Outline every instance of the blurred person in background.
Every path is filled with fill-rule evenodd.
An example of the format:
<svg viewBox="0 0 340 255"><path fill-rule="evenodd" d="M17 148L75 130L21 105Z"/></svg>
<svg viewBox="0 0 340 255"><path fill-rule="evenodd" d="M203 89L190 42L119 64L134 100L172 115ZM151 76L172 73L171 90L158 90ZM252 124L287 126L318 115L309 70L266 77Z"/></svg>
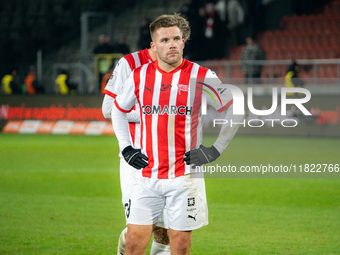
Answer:
<svg viewBox="0 0 340 255"><path fill-rule="evenodd" d="M239 2L238 0L228 0L226 5L227 17L228 17L227 22L227 27L229 30L231 35L230 40L231 38L230 46L234 46L243 44L242 35L244 22L245 14L242 6Z"/></svg>
<svg viewBox="0 0 340 255"><path fill-rule="evenodd" d="M260 79L262 67L261 65L257 65L248 63L248 61L259 60L264 60L265 58L265 53L260 45L257 44L254 38L255 37L250 36L246 38L246 45L243 50L241 54L242 67L245 74L245 84L253 83L257 84L261 84L261 79Z"/></svg>
<svg viewBox="0 0 340 255"><path fill-rule="evenodd" d="M78 84L70 83L69 78L69 73L65 70L62 69L58 71L60 72L55 80L56 88L56 93L62 95L75 94L77 90L77 85Z"/></svg>
<svg viewBox="0 0 340 255"><path fill-rule="evenodd" d="M112 54L113 52L113 47L114 46L110 45L110 37L104 34L100 34L98 38L98 43L96 47L94 48L93 53L97 55L98 54ZM99 86L99 90L101 85L100 85L104 75L108 72L110 67L111 63L107 58L99 58L98 61L98 67L97 65L99 75L98 80Z"/></svg>
<svg viewBox="0 0 340 255"><path fill-rule="evenodd" d="M149 30L149 26L150 22L148 18L146 17L145 16L142 20L141 27L140 25L139 32L139 38L138 45L139 49L143 49L148 48L150 47L151 39Z"/></svg>
<svg viewBox="0 0 340 255"><path fill-rule="evenodd" d="M202 53L204 50L204 37L203 30L205 23L205 12L203 7L201 11L202 15L199 15L199 10L200 6L198 5L197 1L193 0L187 0L182 6L179 12L182 13L183 17L190 23L191 31L190 40L186 42L186 45L184 49L184 58L192 60L204 60Z"/></svg>
<svg viewBox="0 0 340 255"><path fill-rule="evenodd" d="M204 51L200 52L205 54L205 60L210 59L222 58L224 55L222 50L224 47L222 39L223 35L224 34L220 31L223 31L222 23L221 22L220 17L215 9L215 5L212 3L208 3L205 7L205 19L204 30L205 46Z"/></svg>
<svg viewBox="0 0 340 255"><path fill-rule="evenodd" d="M98 43L95 47L93 51L94 54L98 54L113 53L113 49L111 45L109 44L110 40L110 38L104 34L100 34L98 38Z"/></svg>
<svg viewBox="0 0 340 255"><path fill-rule="evenodd" d="M123 33L119 35L118 38L117 42L113 44L113 48L112 52L115 53L121 53L125 55L130 53L130 49L128 45L126 43L126 34Z"/></svg>
<svg viewBox="0 0 340 255"><path fill-rule="evenodd" d="M112 64L109 70L103 77L101 81L101 93L103 93L108 82L110 78L111 77L114 70L114 64Z"/></svg>
<svg viewBox="0 0 340 255"><path fill-rule="evenodd" d="M304 85L304 81L298 77L298 75L301 70L300 66L294 61L293 61L291 65L288 67L285 78L285 86L288 87L303 87ZM289 95L294 95L295 93L290 92L286 94Z"/></svg>
<svg viewBox="0 0 340 255"><path fill-rule="evenodd" d="M24 82L26 90L26 94L31 95L39 94L43 94L45 91L45 90L42 84L37 80L36 73L36 69L34 66L30 66L29 70L24 80Z"/></svg>
<svg viewBox="0 0 340 255"><path fill-rule="evenodd" d="M17 73L18 73L17 68L13 68L5 75L3 77L1 81L2 87L2 91L3 93L8 95L15 94L22 94L22 89L19 83Z"/></svg>
<svg viewBox="0 0 340 255"><path fill-rule="evenodd" d="M242 6L245 13L245 23L244 27L245 33L245 37L247 34L254 35L255 35L260 31L261 23L263 20L264 15L263 12L263 1L261 0L239 0Z"/></svg>

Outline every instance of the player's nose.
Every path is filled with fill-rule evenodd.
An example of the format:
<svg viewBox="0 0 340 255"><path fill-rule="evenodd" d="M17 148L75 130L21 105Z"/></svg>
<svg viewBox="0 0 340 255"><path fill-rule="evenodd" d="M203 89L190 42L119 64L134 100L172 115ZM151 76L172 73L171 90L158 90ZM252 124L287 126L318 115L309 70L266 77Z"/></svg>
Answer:
<svg viewBox="0 0 340 255"><path fill-rule="evenodd" d="M175 40L171 40L170 44L170 48L177 48L177 44Z"/></svg>

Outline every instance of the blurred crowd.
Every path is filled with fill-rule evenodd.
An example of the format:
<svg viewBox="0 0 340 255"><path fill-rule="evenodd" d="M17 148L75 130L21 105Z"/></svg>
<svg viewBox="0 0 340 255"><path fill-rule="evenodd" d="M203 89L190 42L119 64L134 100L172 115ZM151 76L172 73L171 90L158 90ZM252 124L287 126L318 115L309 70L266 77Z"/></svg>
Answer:
<svg viewBox="0 0 340 255"><path fill-rule="evenodd" d="M220 0L213 2L208 2L200 0L187 0L187 2L183 5L179 11L186 17L190 24L192 30L191 39L187 44L185 51L185 57L192 60L204 60L225 58L230 47L244 44L247 37L254 37L258 31L258 23L261 4L262 0Z"/></svg>
<svg viewBox="0 0 340 255"><path fill-rule="evenodd" d="M234 46L245 45L240 57L243 71L247 83L251 77L251 82L260 83L261 69L260 65L251 65L248 61L257 60L264 60L266 55L262 48L256 41L256 36L260 31L263 20L263 5L268 3L273 0L187 0L177 11L188 20L191 28L191 35L184 49L184 57L192 61L201 61L210 60L227 59L229 49ZM93 48L92 53L96 56L99 54L118 54L116 59L98 59L98 78L99 90L102 91L111 75L113 69L118 59L122 56L131 53L127 34L122 33L117 36L116 41L112 41L109 36L102 34L98 37L97 45ZM32 95L45 93L44 86L36 77L36 67L30 66L24 77L19 77L17 68L13 68L7 71L5 75L1 78L1 94L23 94ZM70 82L70 75L67 70L59 70L56 78L54 82L55 86L55 92L58 94L65 94L76 93L77 89L77 85ZM138 34L137 50L141 50L150 47L151 39L149 29L150 20L146 17L142 17L140 24ZM299 14L306 14L311 13L316 4L317 0L299 0L294 4L293 12ZM329 0L319 0L325 2Z"/></svg>
<svg viewBox="0 0 340 255"><path fill-rule="evenodd" d="M28 95L43 94L45 93L45 89L43 85L37 78L37 74L35 66L30 66L26 73L25 77L21 78L18 74L18 68L10 68L6 74L1 78L1 91L0 89L1 94L8 94L6 95L15 94Z"/></svg>
<svg viewBox="0 0 340 255"><path fill-rule="evenodd" d="M262 0L220 0L213 2L209 2L202 0L187 0L185 4L178 10L189 22L191 29L191 34L190 39L187 43L184 52L184 57L193 61L197 61L226 58L229 47L245 44L247 36L255 39L255 36L258 32L261 19L261 12ZM116 43L111 44L108 36L104 35L100 35L98 39L98 44L93 51L94 54L105 53L120 53L125 54L130 53L129 47L126 43L126 34L120 34ZM150 21L147 17L143 17L140 26L139 31L138 50L149 48L151 40L149 30Z"/></svg>

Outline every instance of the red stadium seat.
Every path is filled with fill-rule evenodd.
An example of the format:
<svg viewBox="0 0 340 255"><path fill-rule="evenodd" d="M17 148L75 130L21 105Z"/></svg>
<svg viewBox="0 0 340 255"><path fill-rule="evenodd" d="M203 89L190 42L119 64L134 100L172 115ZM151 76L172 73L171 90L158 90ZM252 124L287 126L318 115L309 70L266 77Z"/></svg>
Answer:
<svg viewBox="0 0 340 255"><path fill-rule="evenodd" d="M327 65L319 65L318 70L318 77L321 78L337 78L338 76L337 71L337 67L336 63L335 65L329 64L325 64Z"/></svg>
<svg viewBox="0 0 340 255"><path fill-rule="evenodd" d="M261 76L263 78L269 78L270 74L270 67L267 65L266 64L263 68Z"/></svg>
<svg viewBox="0 0 340 255"><path fill-rule="evenodd" d="M322 33L330 33L332 30L333 22L334 18L333 20L332 17L324 17L324 20L322 20L322 25L321 23L322 29Z"/></svg>
<svg viewBox="0 0 340 255"><path fill-rule="evenodd" d="M241 58L242 51L244 46L233 46L235 47L230 47L229 52L229 60L240 60Z"/></svg>
<svg viewBox="0 0 340 255"><path fill-rule="evenodd" d="M301 53L300 59L309 59L309 50L302 50Z"/></svg>
<svg viewBox="0 0 340 255"><path fill-rule="evenodd" d="M285 16L284 16L281 20L279 24L279 28L282 30L287 30L288 24L290 20L291 17L287 15Z"/></svg>
<svg viewBox="0 0 340 255"><path fill-rule="evenodd" d="M340 43L340 34L332 34L330 38L330 47L339 47Z"/></svg>
<svg viewBox="0 0 340 255"><path fill-rule="evenodd" d="M316 24L316 19L315 15L309 15L307 19L306 20L306 32L313 33L315 32Z"/></svg>
<svg viewBox="0 0 340 255"><path fill-rule="evenodd" d="M340 29L340 19L338 18L334 18L334 16L332 20L331 18L330 27L330 31L334 33L339 33Z"/></svg>
<svg viewBox="0 0 340 255"><path fill-rule="evenodd" d="M280 59L280 51L278 50L269 50L271 51L267 51L266 54L266 59L269 60L276 60Z"/></svg>
<svg viewBox="0 0 340 255"><path fill-rule="evenodd" d="M331 2L330 3L333 17L334 16L340 16L340 2L338 1L333 1Z"/></svg>
<svg viewBox="0 0 340 255"><path fill-rule="evenodd" d="M231 77L234 78L244 78L244 74L242 68L242 66L238 65L236 66L232 66L231 73Z"/></svg>
<svg viewBox="0 0 340 255"><path fill-rule="evenodd" d="M338 54L339 50L334 48L333 49L331 48L329 49L327 49L326 52L326 58L329 59L333 59L338 58L339 55Z"/></svg>

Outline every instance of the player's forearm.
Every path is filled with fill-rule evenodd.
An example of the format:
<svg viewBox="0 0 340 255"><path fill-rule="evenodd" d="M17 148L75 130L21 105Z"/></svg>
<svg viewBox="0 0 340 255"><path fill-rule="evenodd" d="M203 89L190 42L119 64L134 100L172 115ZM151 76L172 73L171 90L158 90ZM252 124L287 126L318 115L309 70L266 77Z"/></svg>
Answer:
<svg viewBox="0 0 340 255"><path fill-rule="evenodd" d="M111 118L111 112L113 108L114 102L115 99L113 97L106 95L105 94L102 106L102 112L104 117L107 118ZM134 122L139 123L140 121L140 112L136 110L132 110L132 111L126 114L129 123L130 122Z"/></svg>
<svg viewBox="0 0 340 255"><path fill-rule="evenodd" d="M117 107L113 104L112 110L111 113L111 118L114 131L119 143L120 151L121 151L128 146L131 145L129 134L129 128L128 121L126 115L126 113L124 113L117 109Z"/></svg>
<svg viewBox="0 0 340 255"><path fill-rule="evenodd" d="M233 105L232 105L228 108L225 119L228 120L228 124L223 124L222 126L218 137L214 144L214 146L222 155L222 153L226 148L236 133L239 127L239 126L243 119L243 115L233 115ZM231 126L231 122L232 120L232 124Z"/></svg>
<svg viewBox="0 0 340 255"><path fill-rule="evenodd" d="M115 99L113 97L106 95L105 94L102 106L102 112L104 117L107 118L111 118L111 113L114 102Z"/></svg>
<svg viewBox="0 0 340 255"><path fill-rule="evenodd" d="M128 122L132 122L139 123L140 121L140 111L138 110L132 110L132 111L126 114L128 121Z"/></svg>

